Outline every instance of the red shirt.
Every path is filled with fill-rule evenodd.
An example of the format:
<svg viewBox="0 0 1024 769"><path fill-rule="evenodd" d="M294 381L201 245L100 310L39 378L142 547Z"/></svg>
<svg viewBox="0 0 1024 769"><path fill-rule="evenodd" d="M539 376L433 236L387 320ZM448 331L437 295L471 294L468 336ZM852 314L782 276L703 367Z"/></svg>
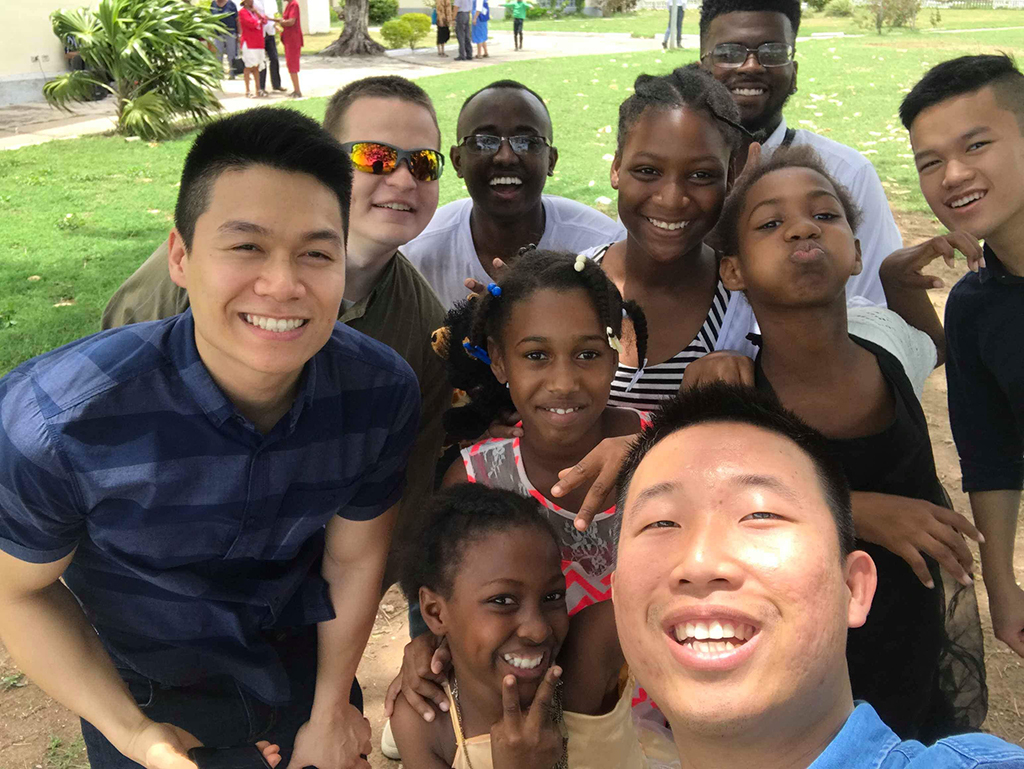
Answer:
<svg viewBox="0 0 1024 769"><path fill-rule="evenodd" d="M238 18L241 30L241 39L243 45L247 45L250 50L264 49L264 41L263 26L266 21L265 17L247 8L244 7L240 9Z"/></svg>
<svg viewBox="0 0 1024 769"><path fill-rule="evenodd" d="M291 0L287 4L282 16L283 19L296 19L295 24L291 26L283 26L280 36L283 44L286 47L298 46L300 49L304 43L301 27L300 10L298 0Z"/></svg>

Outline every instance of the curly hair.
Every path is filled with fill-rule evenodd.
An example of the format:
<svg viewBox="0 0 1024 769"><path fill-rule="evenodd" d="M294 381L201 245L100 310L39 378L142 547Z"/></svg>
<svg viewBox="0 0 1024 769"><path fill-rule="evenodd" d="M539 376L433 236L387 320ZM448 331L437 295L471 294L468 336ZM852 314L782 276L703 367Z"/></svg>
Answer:
<svg viewBox="0 0 1024 769"><path fill-rule="evenodd" d="M735 12L774 12L784 14L790 21L794 38L796 37L801 21L801 0L704 0L701 10L699 29L702 44L710 24L717 16Z"/></svg>
<svg viewBox="0 0 1024 769"><path fill-rule="evenodd" d="M852 230L857 231L863 215L848 190L835 179L825 166L820 156L808 145L780 147L769 155L763 157L757 166L745 169L734 185L724 204L720 217L710 239L723 256L736 256L739 250L739 220L749 192L758 181L771 173L789 168L804 168L814 171L829 181L835 190L847 220Z"/></svg>

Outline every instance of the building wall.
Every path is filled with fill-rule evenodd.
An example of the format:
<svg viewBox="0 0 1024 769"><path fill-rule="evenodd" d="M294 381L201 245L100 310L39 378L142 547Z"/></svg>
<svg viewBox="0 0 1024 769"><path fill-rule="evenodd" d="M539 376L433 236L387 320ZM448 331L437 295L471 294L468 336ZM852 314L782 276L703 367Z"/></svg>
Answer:
<svg viewBox="0 0 1024 769"><path fill-rule="evenodd" d="M19 0L11 3L4 2L3 42L0 46L0 106L31 101L43 101L42 86L46 79L66 71L63 46L53 33L48 14L61 6L60 0ZM38 61L31 61L38 55Z"/></svg>

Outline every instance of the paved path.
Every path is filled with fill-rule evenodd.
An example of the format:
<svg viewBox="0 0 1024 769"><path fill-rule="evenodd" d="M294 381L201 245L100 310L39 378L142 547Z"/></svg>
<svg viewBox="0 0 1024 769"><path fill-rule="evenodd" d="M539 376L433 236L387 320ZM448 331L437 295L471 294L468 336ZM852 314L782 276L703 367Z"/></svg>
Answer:
<svg viewBox="0 0 1024 769"><path fill-rule="evenodd" d="M515 52L511 33L495 31L488 42L489 58L457 63L453 58L437 57L435 46L379 57L330 58L314 56L303 56L300 82L305 97L328 96L347 83L370 75L397 74L413 79L421 77L534 58L658 50L661 42L651 38L634 38L624 33L590 33L532 32L526 37L526 49ZM0 149L13 149L60 139L107 132L113 128L113 100L108 99L76 105L73 113L66 113L41 102L0 108ZM289 99L280 95L258 100L244 98L244 80L240 76L234 80L222 80L220 97L226 112L240 111L260 104L281 102ZM697 47L696 35L684 36L684 47ZM287 72L282 71L283 79L288 86Z"/></svg>

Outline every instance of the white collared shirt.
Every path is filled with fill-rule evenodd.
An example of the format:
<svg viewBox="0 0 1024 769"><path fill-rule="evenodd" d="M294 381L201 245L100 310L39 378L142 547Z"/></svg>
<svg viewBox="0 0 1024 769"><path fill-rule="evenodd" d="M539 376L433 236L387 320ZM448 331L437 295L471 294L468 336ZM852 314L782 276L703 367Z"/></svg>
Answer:
<svg viewBox="0 0 1024 769"><path fill-rule="evenodd" d="M279 14L279 9L276 0L253 0L253 6L256 11L271 19L264 25L264 35L276 35L276 25L272 19L274 15Z"/></svg>

